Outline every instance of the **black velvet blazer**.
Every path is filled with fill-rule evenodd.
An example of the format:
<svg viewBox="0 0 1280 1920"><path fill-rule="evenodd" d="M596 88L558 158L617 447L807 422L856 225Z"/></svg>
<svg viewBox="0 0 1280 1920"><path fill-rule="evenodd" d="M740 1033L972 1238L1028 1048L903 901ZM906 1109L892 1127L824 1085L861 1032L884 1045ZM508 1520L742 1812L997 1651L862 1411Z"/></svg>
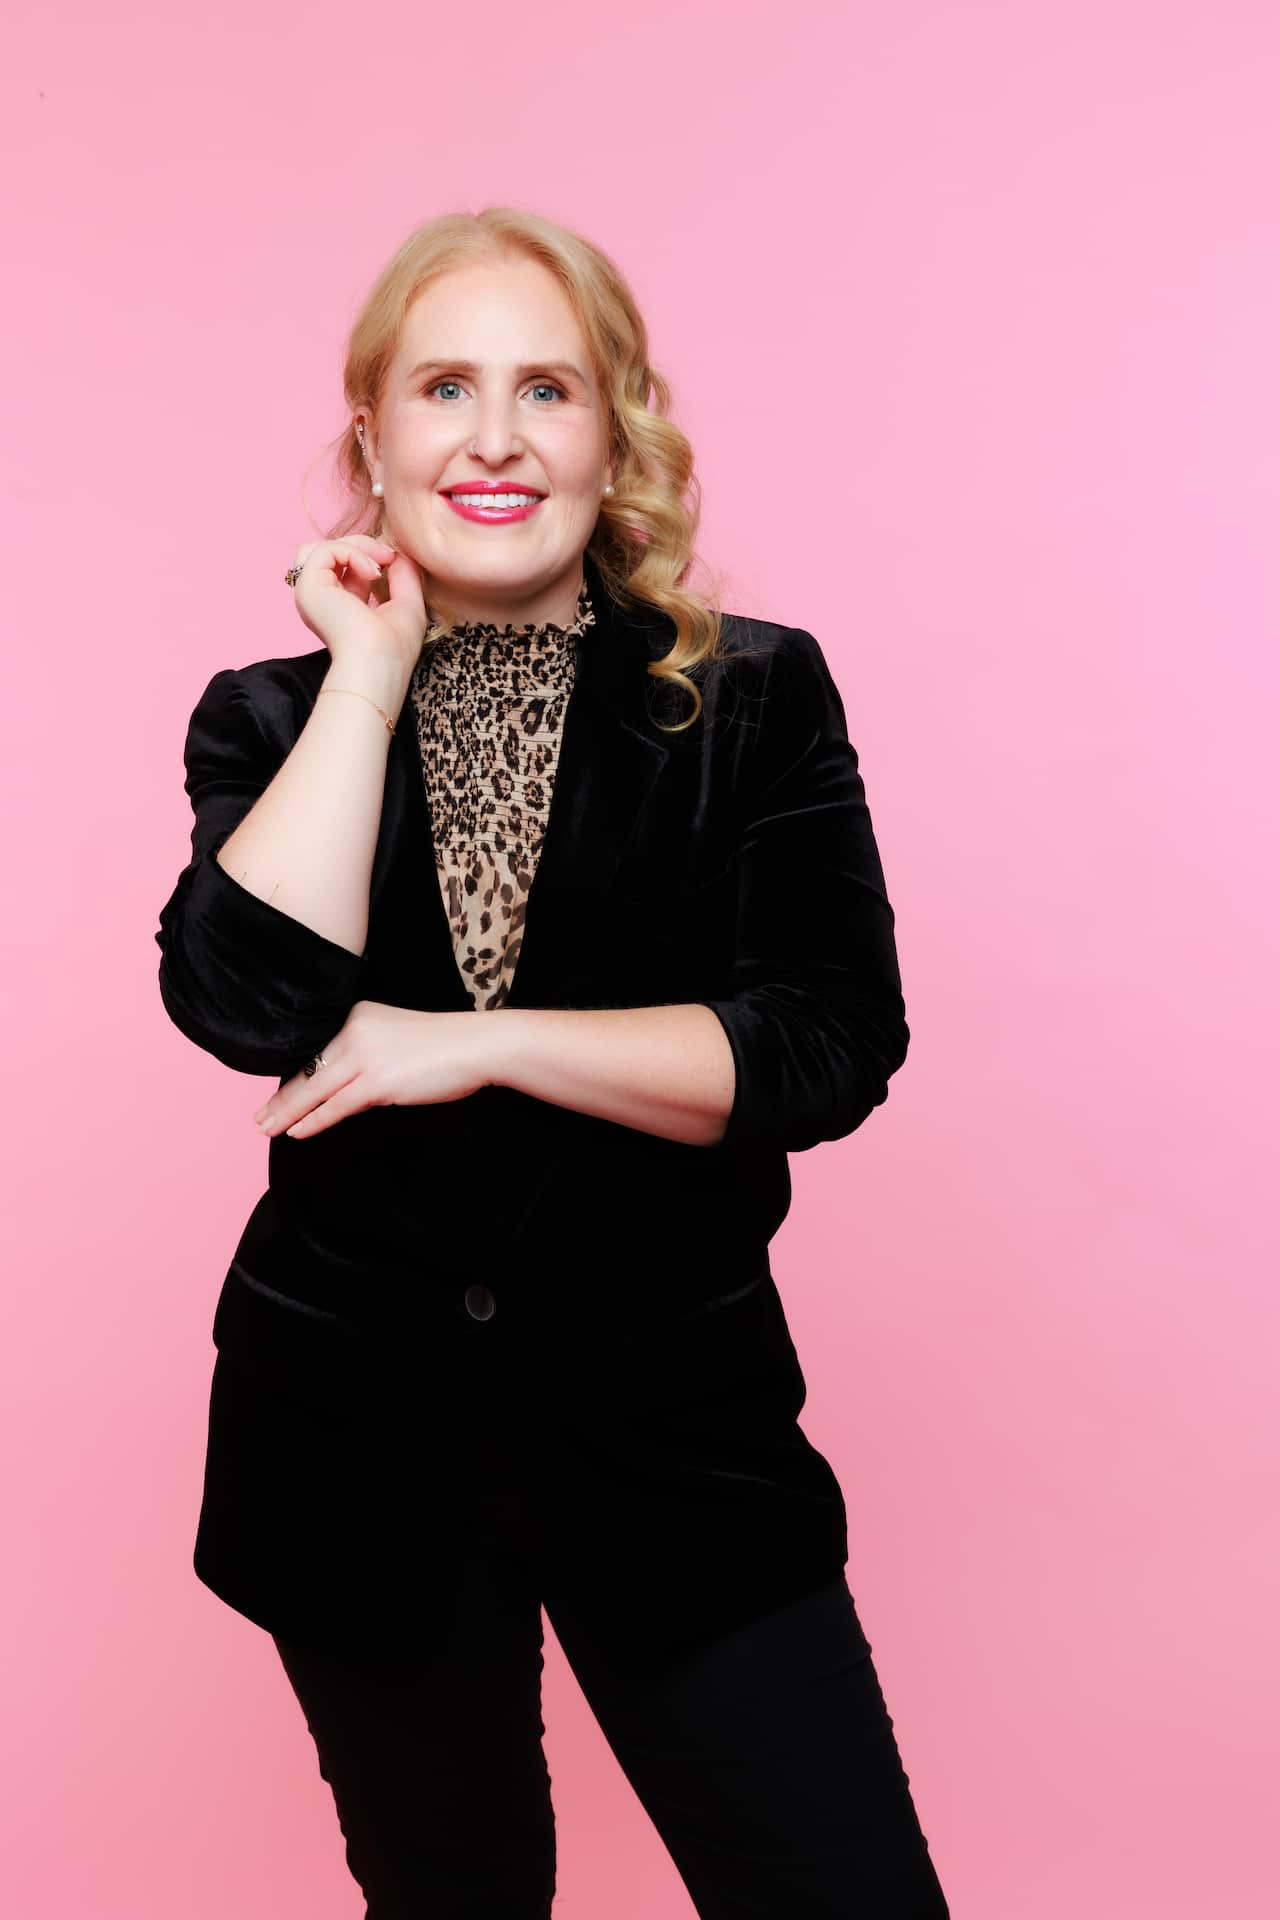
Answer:
<svg viewBox="0 0 1280 1920"><path fill-rule="evenodd" d="M725 1410L751 1407L794 1451L756 1476L788 1507L755 1514L748 1566L736 1534L716 1549L741 1609L759 1603L769 1555L789 1554L782 1587L844 1560L843 1511L825 1464L789 1426L804 1400L804 1381L769 1268L768 1245L790 1206L788 1155L850 1134L880 1105L909 1045L890 904L842 700L816 638L800 629L726 615L724 661L699 671L704 712L683 734L661 732L690 702L645 673L674 637L665 617L613 602L589 553L583 563L597 623L581 638L544 844L531 886L510 1006L588 1008L702 1002L720 1018L732 1048L737 1084L724 1138L710 1148L684 1145L495 1086L456 1102L367 1110L309 1139L269 1141L267 1185L226 1267L212 1330L219 1355L197 1572L262 1625L333 1640L424 1589L403 1561L387 1561L387 1530L412 1493L389 1461L435 1461L434 1514L465 1504L463 1452L519 1407L523 1443L538 1431L587 1434L596 1461L606 1433L644 1434L644 1455L726 1431ZM365 951L357 956L244 889L213 856L271 779L302 730L331 659L326 648L216 672L190 718L185 783L195 814L190 857L159 917L159 990L170 1019L193 1042L236 1071L287 1079L334 1036L359 998L426 1010L469 1009L440 892L411 702L405 700L390 748ZM374 1447L369 1413L415 1422ZM726 1597L709 1575L703 1598L720 1621ZM706 1514L686 1511L706 1554ZM301 1409L317 1417L301 1455Z"/></svg>

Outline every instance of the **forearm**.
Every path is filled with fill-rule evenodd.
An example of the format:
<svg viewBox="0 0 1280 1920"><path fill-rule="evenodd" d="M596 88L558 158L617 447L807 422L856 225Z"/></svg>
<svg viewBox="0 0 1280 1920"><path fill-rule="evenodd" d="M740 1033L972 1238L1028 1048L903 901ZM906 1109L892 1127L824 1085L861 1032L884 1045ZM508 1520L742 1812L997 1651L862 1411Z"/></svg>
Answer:
<svg viewBox="0 0 1280 1920"><path fill-rule="evenodd" d="M698 1003L615 1009L499 1009L482 1015L490 1084L510 1087L545 1101L686 1144L708 1146L720 1140L732 1102L735 1082L734 1058L722 1024L710 1009Z"/></svg>
<svg viewBox="0 0 1280 1920"><path fill-rule="evenodd" d="M319 697L294 746L269 785L215 855L220 865L248 891L358 956L367 941L370 882L383 802L390 733L371 701L396 719L408 686L401 668L375 659L329 667L323 686L357 690L364 698L349 693Z"/></svg>

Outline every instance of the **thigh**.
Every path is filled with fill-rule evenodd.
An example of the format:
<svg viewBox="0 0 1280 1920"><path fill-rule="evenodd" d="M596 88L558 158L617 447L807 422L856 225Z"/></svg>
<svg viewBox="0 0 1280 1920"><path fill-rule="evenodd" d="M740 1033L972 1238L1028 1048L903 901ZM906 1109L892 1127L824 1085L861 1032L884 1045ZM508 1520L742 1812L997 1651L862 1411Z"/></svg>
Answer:
<svg viewBox="0 0 1280 1920"><path fill-rule="evenodd" d="M358 1655L311 1648L272 1636L317 1748L320 1773L332 1789L350 1871L366 1896L368 1920L418 1920L428 1912L445 1920L548 1920L555 1886L555 1829L548 1768L542 1742L543 1619L536 1581L524 1561L496 1548L476 1551L455 1574L453 1607L440 1610L443 1624L410 1645L402 1640Z"/></svg>
<svg viewBox="0 0 1280 1920"><path fill-rule="evenodd" d="M548 1612L558 1638L614 1754L661 1836L703 1920L946 1920L948 1911L918 1818L866 1637L843 1576L673 1663L658 1680L630 1686L615 1657L601 1658L587 1622L565 1607Z"/></svg>

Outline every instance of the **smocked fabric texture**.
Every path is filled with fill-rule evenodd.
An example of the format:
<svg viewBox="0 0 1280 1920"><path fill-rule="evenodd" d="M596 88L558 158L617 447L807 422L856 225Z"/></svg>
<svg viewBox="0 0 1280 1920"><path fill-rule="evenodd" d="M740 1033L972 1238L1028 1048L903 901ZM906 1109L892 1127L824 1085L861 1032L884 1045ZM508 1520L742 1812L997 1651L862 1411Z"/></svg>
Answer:
<svg viewBox="0 0 1280 1920"><path fill-rule="evenodd" d="M437 874L458 970L480 1011L506 1005L521 947L526 902L544 841L556 779L563 722L575 676L579 640L596 621L584 580L572 624L463 622L424 647L409 687L435 848Z"/></svg>

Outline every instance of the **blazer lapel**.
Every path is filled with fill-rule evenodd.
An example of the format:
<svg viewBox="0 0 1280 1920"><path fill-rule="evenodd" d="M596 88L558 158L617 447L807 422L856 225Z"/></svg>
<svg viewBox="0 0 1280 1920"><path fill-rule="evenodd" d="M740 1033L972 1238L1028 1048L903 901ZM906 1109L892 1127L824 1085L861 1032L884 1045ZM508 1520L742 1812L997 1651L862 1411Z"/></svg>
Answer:
<svg viewBox="0 0 1280 1920"><path fill-rule="evenodd" d="M615 879L621 855L638 833L670 753L650 714L652 682L645 665L669 650L673 630L664 615L627 610L609 596L590 553L583 564L596 622L579 638L575 681L566 707L556 773L544 839L527 900L522 940L508 1001L511 1006L557 1005L557 989L571 961L574 939L590 938L591 916ZM474 1008L471 994L457 967L438 876L412 698L405 698L389 754L381 827L372 875L373 898L387 901L401 958L427 1003L443 1010Z"/></svg>

